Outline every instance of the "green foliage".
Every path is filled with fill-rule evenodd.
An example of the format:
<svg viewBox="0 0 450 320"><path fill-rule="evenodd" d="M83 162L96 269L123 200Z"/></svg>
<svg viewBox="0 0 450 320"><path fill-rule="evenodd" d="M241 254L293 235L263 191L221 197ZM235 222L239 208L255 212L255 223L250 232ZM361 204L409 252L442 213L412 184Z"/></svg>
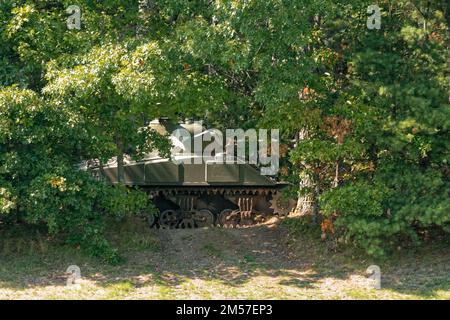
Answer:
<svg viewBox="0 0 450 320"><path fill-rule="evenodd" d="M8 189L3 187L1 188L0 189L0 214L4 214L5 215L10 213L12 209L14 209L16 205L15 200ZM2 186L4 185L3 183Z"/></svg>
<svg viewBox="0 0 450 320"><path fill-rule="evenodd" d="M0 193L1 215L6 215L6 219L0 218L0 223L10 221L12 214L17 221L38 225L46 225L51 234L60 235L69 243L80 244L92 254L113 262L117 260L116 252L104 238L106 216L121 217L146 210L152 210L144 193L119 186L113 188L95 180L90 173L77 169L79 148L84 139L78 135L81 130L76 125L68 126L60 123L71 118L71 111L55 107L46 103L32 91L13 88L0 89L0 120L2 124L0 134L0 181L10 181L1 184Z"/></svg>
<svg viewBox="0 0 450 320"><path fill-rule="evenodd" d="M449 123L448 83L449 1L377 1L382 10L381 30L367 30L366 25L368 0L340 1L276 1L177 1L155 0L145 12L139 11L137 0L77 1L82 10L82 30L68 30L65 24L67 1L4 0L0 4L0 121L0 218L47 224L52 232L71 235L75 242L91 241L100 252L108 251L103 236L102 215L122 216L126 212L137 212L145 206L140 193L119 188L106 188L75 167L81 160L96 159L103 161L127 153L136 158L155 148L167 155L169 145L166 138L150 130L140 130L148 121L160 116L176 118L196 117L215 127L263 127L280 129L284 156L282 163L285 177L295 184L308 176L313 185L301 187L300 194L313 193L313 199L320 199L318 212L335 225L336 236L363 247L372 254L382 254L388 245L404 239L416 242L429 230L449 230ZM307 132L306 137L293 145L292 140L300 132Z"/></svg>
<svg viewBox="0 0 450 320"><path fill-rule="evenodd" d="M448 164L450 145L448 126L450 106L448 102L448 20L449 6L444 2L399 1L394 4L383 1L377 4L383 9L381 30L368 30L364 28L366 16L362 13L366 3L347 5L337 4L332 19L326 14L322 16L321 38L315 40L315 57L325 52L329 58L322 59L318 70L329 73L332 79L315 72L319 82L326 86L327 92L320 91L320 85L307 81L316 92L314 104L320 105L322 119L316 123L308 122L292 126L292 131L306 127L309 131L309 138L299 142L290 155L294 170L309 171L313 175L321 214L335 229L321 227L334 238L363 247L369 254L382 255L393 245L400 246L430 238L431 233L449 231L449 194L450 180ZM350 129L334 121L334 127L330 125L330 119L348 120ZM303 108L309 110L311 101L303 101Z"/></svg>
<svg viewBox="0 0 450 320"><path fill-rule="evenodd" d="M324 216L333 220L336 231L335 237L342 237L348 242L352 242L366 249L369 254L376 255L383 255L386 249L391 248L395 245L404 245L395 240L408 239L416 243L424 239L427 230L438 228L449 231L450 219L450 199L448 195L450 184L444 180L439 172L431 169L424 170L418 167L412 168L388 166L380 169L374 178L374 182L362 182L350 183L339 188L331 189L323 193L320 198L321 209Z"/></svg>
<svg viewBox="0 0 450 320"><path fill-rule="evenodd" d="M390 217L386 216L381 202L386 198L387 191L381 186L368 183L356 183L354 184L349 184L340 188L331 189L323 193L320 198L321 207L323 215L328 218L334 219L335 237L341 237L348 242L353 242L362 247L370 254L375 255L383 255L383 248L387 244L382 241L393 235L390 228Z"/></svg>

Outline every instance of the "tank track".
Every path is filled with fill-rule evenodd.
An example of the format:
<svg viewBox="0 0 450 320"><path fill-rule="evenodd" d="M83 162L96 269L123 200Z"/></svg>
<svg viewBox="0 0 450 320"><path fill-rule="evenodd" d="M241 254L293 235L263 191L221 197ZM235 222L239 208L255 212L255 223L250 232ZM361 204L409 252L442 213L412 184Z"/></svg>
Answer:
<svg viewBox="0 0 450 320"><path fill-rule="evenodd" d="M182 228L182 229L218 226L225 228L237 228L248 227L265 221L269 217L277 213L273 207L273 201L280 192L278 188L264 187L260 188L250 187L179 187L162 187L145 189L159 211L157 215L152 214L148 216L150 227L155 228L169 229Z"/></svg>

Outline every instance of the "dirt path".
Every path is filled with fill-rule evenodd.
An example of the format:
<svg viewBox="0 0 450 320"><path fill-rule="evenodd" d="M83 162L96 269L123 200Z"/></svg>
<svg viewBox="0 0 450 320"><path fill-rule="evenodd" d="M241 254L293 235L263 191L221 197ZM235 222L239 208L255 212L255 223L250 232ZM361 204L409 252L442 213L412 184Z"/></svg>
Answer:
<svg viewBox="0 0 450 320"><path fill-rule="evenodd" d="M161 263L169 262L182 265L185 270L199 271L202 267L219 269L219 267L246 264L272 269L293 268L298 260L293 253L285 245L282 232L275 224L264 224L252 228L230 229L213 228L176 230L157 230L154 234L159 239L162 248Z"/></svg>
<svg viewBox="0 0 450 320"><path fill-rule="evenodd" d="M205 294L213 298L241 298L256 297L273 298L274 293L270 292L278 285L280 281L288 283L291 278L302 279L302 272L294 269L297 261L282 242L282 236L279 229L273 226L263 225L255 227L240 229L221 229L217 228L188 230L157 230L153 232L161 244L161 254L154 258L154 262L161 271L162 278L176 290L188 283L192 283L191 296L196 297L195 291L201 296ZM221 289L213 291L209 290L212 282ZM278 292L277 297L290 298ZM182 296L186 293L178 293ZM252 289L253 285L257 290Z"/></svg>

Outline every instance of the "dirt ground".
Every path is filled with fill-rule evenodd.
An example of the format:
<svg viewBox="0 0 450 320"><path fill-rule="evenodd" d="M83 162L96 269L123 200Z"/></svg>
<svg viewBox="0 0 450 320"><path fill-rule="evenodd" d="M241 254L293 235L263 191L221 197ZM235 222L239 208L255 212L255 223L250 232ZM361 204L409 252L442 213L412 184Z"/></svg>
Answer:
<svg viewBox="0 0 450 320"><path fill-rule="evenodd" d="M330 252L324 245L308 236L292 236L287 228L279 226L276 220L256 227L241 229L229 229L211 228L188 230L134 230L116 234L117 238L125 239L121 246L121 251L126 261L116 266L100 263L94 259L85 257L77 251L46 248L18 254L4 254L0 256L0 299L450 299L450 254L448 248L423 249L423 251L399 255L378 263L381 268L382 290L373 289L365 272L368 266L378 262L350 253ZM81 270L81 278L76 285L66 286L68 265L78 265Z"/></svg>

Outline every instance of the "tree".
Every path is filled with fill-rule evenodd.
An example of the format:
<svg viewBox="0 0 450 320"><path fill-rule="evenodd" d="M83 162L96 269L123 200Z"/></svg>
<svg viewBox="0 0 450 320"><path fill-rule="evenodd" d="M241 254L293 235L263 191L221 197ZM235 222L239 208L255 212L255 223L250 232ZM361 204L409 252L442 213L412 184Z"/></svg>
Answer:
<svg viewBox="0 0 450 320"><path fill-rule="evenodd" d="M315 158L320 162L323 169L320 202L326 223L333 222L336 228L326 230L333 238L358 244L373 254L383 254L384 250L399 239L408 239L416 241L433 230L447 230L450 217L448 191L449 186L447 157L448 143L448 126L444 119L448 119L449 106L446 85L448 78L447 58L445 53L448 49L448 27L445 23L445 3L399 1L394 4L387 1L379 5L385 9L380 30L361 30L365 20L364 7L341 7L342 18L330 21L324 26L330 40L326 47L339 57L334 65L334 80L328 96L330 108L324 109L323 125L317 127L315 132L322 137L320 141L299 146L293 153L294 161ZM332 173L332 161L339 164L339 169ZM349 122L344 126L338 125L337 119ZM421 14L417 6L425 8L426 14ZM346 136L339 142L339 131ZM343 28L349 30L344 34L337 31ZM354 19L346 18L353 15Z"/></svg>
<svg viewBox="0 0 450 320"><path fill-rule="evenodd" d="M0 222L9 223L15 222L46 226L51 234L61 236L65 241L75 244L80 244L91 253L113 262L117 259L116 252L110 247L103 234L107 215L119 217L127 214L139 212L148 208L147 197L142 193L129 192L123 188L112 188L95 180L90 173L75 169L79 163L78 150L84 147L83 128L69 108L48 104L33 91L8 87L0 90L0 180L1 184L0 201Z"/></svg>
<svg viewBox="0 0 450 320"><path fill-rule="evenodd" d="M0 224L23 223L46 226L51 234L56 235L73 244L79 244L93 254L111 261L117 260L117 253L109 245L104 236L107 216L120 217L129 213L138 213L144 210L151 210L145 194L120 187L112 188L95 180L90 174L78 169L80 161L97 157L105 157L116 147L95 138L105 139L108 135L97 134L102 127L93 121L95 113L81 112L69 97L55 91L43 96L39 93L43 87L50 88L43 75L48 72L48 80L57 70L56 66L75 64L74 60L87 54L93 47L133 34L130 30L134 23L137 10L124 10L134 5L133 1L103 4L100 11L96 4L89 1L80 3L83 8L83 27L81 31L68 31L65 22L65 1L3 1L0 5L0 36L2 40L2 56L0 68ZM118 10L123 13L119 19L112 17ZM67 101L52 98L65 97ZM91 81L91 89L96 86ZM101 114L96 119L101 122Z"/></svg>

